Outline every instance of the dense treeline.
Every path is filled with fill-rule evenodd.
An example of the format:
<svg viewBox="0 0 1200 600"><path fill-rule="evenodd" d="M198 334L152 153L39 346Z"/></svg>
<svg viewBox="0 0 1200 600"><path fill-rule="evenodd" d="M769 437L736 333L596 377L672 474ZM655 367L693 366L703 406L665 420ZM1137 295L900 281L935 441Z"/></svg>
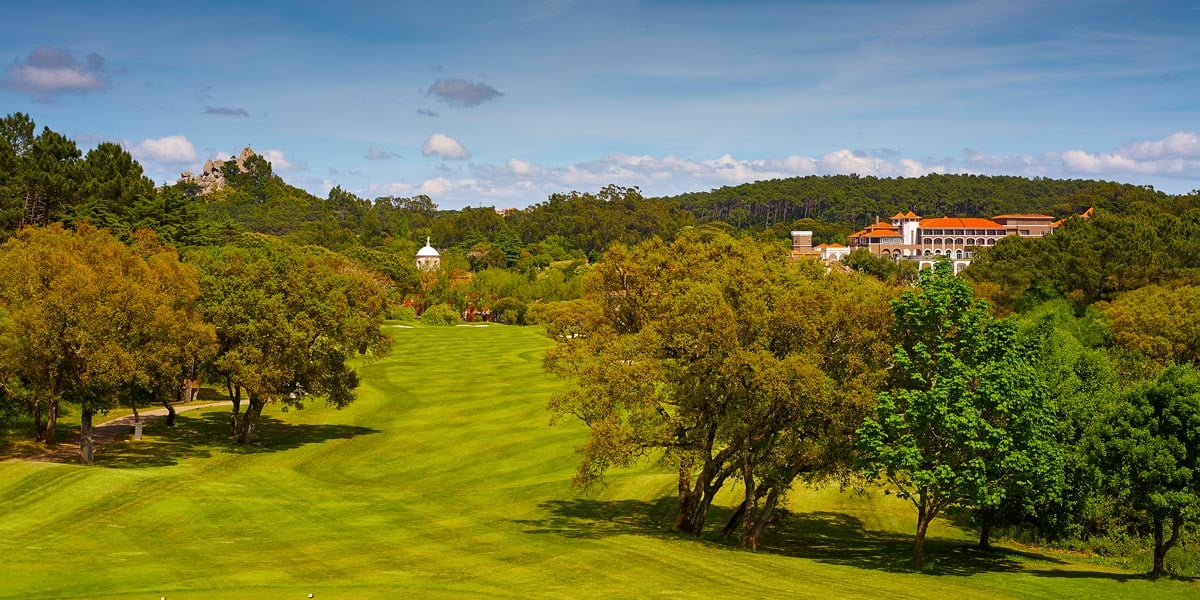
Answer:
<svg viewBox="0 0 1200 600"><path fill-rule="evenodd" d="M1013 213L1044 213L1062 216L1079 213L1091 207L1116 211L1139 202L1160 202L1170 198L1166 194L1135 185L1088 180L1065 180L1000 176L933 174L915 178L882 178L851 175L813 176L779 179L724 187L706 192L687 193L671 198L701 221L722 220L739 227L765 227L775 223L809 219L820 222L864 226L878 217L886 219L897 212L913 211L924 217L949 216L990 216Z"/></svg>
<svg viewBox="0 0 1200 600"><path fill-rule="evenodd" d="M1001 311L1020 310L1052 298L1070 298L1081 307L1099 300L1111 300L1119 294L1149 285L1173 281L1194 283L1200 275L1200 195L1176 196L1158 203L1140 203L1126 207L1122 213L1099 210L1089 219L1071 219L1052 235L1034 239L1006 238L976 260L967 272L983 295L994 302Z"/></svg>

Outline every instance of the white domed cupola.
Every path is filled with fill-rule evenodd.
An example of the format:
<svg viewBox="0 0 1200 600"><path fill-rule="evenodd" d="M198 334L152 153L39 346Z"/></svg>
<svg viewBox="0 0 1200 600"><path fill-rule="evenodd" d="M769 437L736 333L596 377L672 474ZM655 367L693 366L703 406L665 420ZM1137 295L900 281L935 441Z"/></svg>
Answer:
<svg viewBox="0 0 1200 600"><path fill-rule="evenodd" d="M426 245L419 250L416 255L416 264L417 268L424 270L436 269L440 264L440 253L430 245L430 238L427 237Z"/></svg>

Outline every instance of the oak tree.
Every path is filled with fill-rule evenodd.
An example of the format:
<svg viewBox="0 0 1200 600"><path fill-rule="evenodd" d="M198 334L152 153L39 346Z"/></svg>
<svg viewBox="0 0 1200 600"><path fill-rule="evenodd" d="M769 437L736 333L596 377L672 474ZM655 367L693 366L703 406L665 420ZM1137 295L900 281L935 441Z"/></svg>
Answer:
<svg viewBox="0 0 1200 600"><path fill-rule="evenodd" d="M216 328L219 348L212 365L234 385L248 392L248 402L238 430L238 443L252 443L257 421L264 407L271 401L302 409L307 398L316 396L341 409L353 401L359 378L349 361L357 355L380 356L390 349L390 339L381 329L386 301L386 285L382 278L342 257L319 247L297 247L268 236L246 235L235 245L197 250L188 257L201 273L201 312Z"/></svg>

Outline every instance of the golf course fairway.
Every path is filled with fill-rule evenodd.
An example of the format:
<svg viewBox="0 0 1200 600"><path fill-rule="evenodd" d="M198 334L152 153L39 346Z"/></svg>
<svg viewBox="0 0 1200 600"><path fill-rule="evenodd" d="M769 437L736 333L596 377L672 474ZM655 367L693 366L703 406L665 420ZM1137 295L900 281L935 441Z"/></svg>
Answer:
<svg viewBox="0 0 1200 600"><path fill-rule="evenodd" d="M308 598L316 599L481 597L536 598L983 598L1199 598L1200 583L1175 579L1151 580L1092 559L1002 544L992 553L975 552L971 532L943 519L934 524L926 550L931 566L924 574L908 569L915 512L909 505L883 493L797 489L786 516L764 537L765 548L754 554L717 535L738 499L729 491L700 540L672 533L674 477L661 466L647 463L635 471L612 474L606 487L585 495L571 487L576 446L585 439L585 428L572 420L550 425L546 405L551 394L569 384L542 371L542 355L550 343L538 327L387 327L396 340L391 356L363 365L357 402L340 412L314 401L302 411L267 407L255 445L242 449L227 438L228 409L218 407L182 413L174 429L152 422L143 440L120 442L98 449L94 467L13 459L0 464L0 598Z"/></svg>

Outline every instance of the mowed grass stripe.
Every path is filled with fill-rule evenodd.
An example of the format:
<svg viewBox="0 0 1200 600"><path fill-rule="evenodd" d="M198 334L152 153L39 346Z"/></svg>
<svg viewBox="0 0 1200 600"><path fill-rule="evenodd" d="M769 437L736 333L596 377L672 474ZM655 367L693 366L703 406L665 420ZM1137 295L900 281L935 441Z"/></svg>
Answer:
<svg viewBox="0 0 1200 600"><path fill-rule="evenodd" d="M914 519L910 506L891 497L798 489L790 501L796 515L765 538L770 551L747 554L711 533L696 541L670 532L672 476L654 463L613 475L608 486L585 497L569 487L585 429L570 420L550 427L546 403L566 383L542 373L541 357L549 342L534 328L388 328L396 343L392 356L363 365L359 400L341 412L315 403L301 411L267 410L256 447L242 450L226 440L227 414L218 408L182 414L174 431L150 425L146 441L121 443L100 450L96 467L18 462L0 463L0 550L7 559L0 598L294 598L491 597L628 597L683 598L714 596L826 598L1196 597L1200 589L1188 582L1109 579L1103 566L1019 557L1004 563L1003 572L961 550L971 535L942 520L932 532L932 557L944 565L941 576L901 572ZM720 497L711 528L719 530L739 496L735 488Z"/></svg>

